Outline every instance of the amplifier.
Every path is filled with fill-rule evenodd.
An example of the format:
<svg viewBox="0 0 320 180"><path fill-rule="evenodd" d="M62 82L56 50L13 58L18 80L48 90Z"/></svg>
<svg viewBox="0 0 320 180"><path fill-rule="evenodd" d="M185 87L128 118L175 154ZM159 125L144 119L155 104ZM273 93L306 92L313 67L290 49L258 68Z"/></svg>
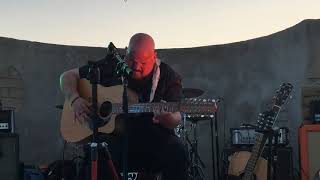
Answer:
<svg viewBox="0 0 320 180"><path fill-rule="evenodd" d="M231 145L235 146L248 145L253 145L255 142L256 129L253 127L243 126L245 127L235 128L230 128L231 140ZM288 133L289 135L289 129L285 127L280 127L282 128L274 128L275 133L277 136L277 138L273 138L272 143L274 144L277 142L278 145L283 145L285 146L289 144ZM268 142L267 140L267 144L268 146Z"/></svg>
<svg viewBox="0 0 320 180"><path fill-rule="evenodd" d="M311 125L303 125L299 130L299 138L300 160L300 166L301 180L312 180L317 179L315 178L319 176L320 166L320 124L315 124Z"/></svg>
<svg viewBox="0 0 320 180"><path fill-rule="evenodd" d="M256 132L254 131L257 130L253 127L241 127L239 128L230 128L231 140L231 145L251 145L255 143L255 136Z"/></svg>
<svg viewBox="0 0 320 180"><path fill-rule="evenodd" d="M14 130L14 111L12 110L1 110L0 113L0 134L1 132L5 133L12 132L13 134Z"/></svg>
<svg viewBox="0 0 320 180"><path fill-rule="evenodd" d="M9 133L0 133L0 179L3 180L19 180L20 174L19 153L19 137L17 134Z"/></svg>
<svg viewBox="0 0 320 180"><path fill-rule="evenodd" d="M314 100L310 102L309 107L310 107L311 119L314 123L320 123L320 100Z"/></svg>

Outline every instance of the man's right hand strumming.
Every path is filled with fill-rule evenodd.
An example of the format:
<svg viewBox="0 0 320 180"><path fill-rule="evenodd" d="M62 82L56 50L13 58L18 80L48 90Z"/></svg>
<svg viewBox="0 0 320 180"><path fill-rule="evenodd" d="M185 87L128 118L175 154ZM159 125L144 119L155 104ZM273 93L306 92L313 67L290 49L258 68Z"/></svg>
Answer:
<svg viewBox="0 0 320 180"><path fill-rule="evenodd" d="M75 115L75 120L79 122L79 123L83 123L85 121L89 120L90 108L90 103L81 97L80 96L76 96L78 97L74 98L71 104L71 107Z"/></svg>

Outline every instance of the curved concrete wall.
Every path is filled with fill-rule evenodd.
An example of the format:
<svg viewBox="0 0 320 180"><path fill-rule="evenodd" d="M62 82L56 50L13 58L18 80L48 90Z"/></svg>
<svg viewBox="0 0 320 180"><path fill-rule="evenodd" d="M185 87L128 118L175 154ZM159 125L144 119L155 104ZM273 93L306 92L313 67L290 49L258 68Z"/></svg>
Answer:
<svg viewBox="0 0 320 180"><path fill-rule="evenodd" d="M221 99L218 121L221 147L229 141L229 128L238 126L243 123L254 123L257 118L257 114L267 108L270 103L275 90L283 82L290 82L296 87L293 97L280 114L277 126L288 126L291 132L290 141L295 150L294 161L298 164L297 143L297 129L302 120L301 99L301 86L306 83L320 79L319 65L320 61L320 34L320 20L308 20L286 30L268 36L246 41L229 44L194 48L172 49L164 49L158 50L159 57L170 65L181 74L184 79L184 86L202 89L206 91L204 97L220 97ZM105 55L105 48L95 48L55 45L24 41L5 38L0 38L0 67L14 66L21 75L25 85L25 95L23 107L16 115L17 132L20 134L21 158L24 162L33 164L48 163L62 158L63 141L60 135L59 128L60 111L56 109L54 105L63 103L63 98L59 88L59 75L65 70L85 64L89 60L99 59ZM211 164L210 125L209 121L203 121L199 123L199 136L200 154L206 165L210 176Z"/></svg>

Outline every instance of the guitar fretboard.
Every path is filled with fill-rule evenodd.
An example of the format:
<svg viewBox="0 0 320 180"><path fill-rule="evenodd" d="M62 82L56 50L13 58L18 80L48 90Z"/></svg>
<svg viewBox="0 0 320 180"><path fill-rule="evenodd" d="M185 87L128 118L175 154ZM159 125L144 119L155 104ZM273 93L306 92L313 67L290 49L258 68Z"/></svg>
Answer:
<svg viewBox="0 0 320 180"><path fill-rule="evenodd" d="M258 160L263 150L267 140L267 135L262 133L257 132L256 135L255 143L252 149L250 158L249 159L245 168L245 173L243 177L243 180L248 180L251 178L255 168ZM274 118L276 119L281 107L276 105L274 105L271 111L275 113L274 116L275 116Z"/></svg>
<svg viewBox="0 0 320 180"><path fill-rule="evenodd" d="M167 103L142 103L129 105L128 109L129 113L141 113L146 112L144 113L150 112L159 113L164 111L171 112L176 112L182 110L180 109L180 105L179 103L169 102ZM112 105L112 113L116 114L123 113L122 104L118 104L118 103Z"/></svg>
<svg viewBox="0 0 320 180"><path fill-rule="evenodd" d="M247 176L249 180L252 175L256 166L256 164L259 158L264 145L266 141L266 138L264 138L264 135L260 133L257 133L255 143L252 149L250 158L249 159L245 168L245 174L243 179L246 179Z"/></svg>
<svg viewBox="0 0 320 180"><path fill-rule="evenodd" d="M215 103L205 102L169 102L165 103L159 102L155 102L157 103L141 103L133 104L129 105L128 109L129 113L138 113L149 112L160 113L165 111L168 112L178 112L178 111L186 113L195 113L208 114L213 113L216 111L216 107ZM122 106L122 104L116 103L112 105L112 113L115 114L123 113Z"/></svg>

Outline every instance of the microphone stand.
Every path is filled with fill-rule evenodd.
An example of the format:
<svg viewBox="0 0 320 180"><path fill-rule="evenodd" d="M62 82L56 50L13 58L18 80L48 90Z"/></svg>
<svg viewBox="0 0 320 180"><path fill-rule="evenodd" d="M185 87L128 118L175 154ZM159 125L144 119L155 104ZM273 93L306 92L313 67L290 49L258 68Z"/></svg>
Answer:
<svg viewBox="0 0 320 180"><path fill-rule="evenodd" d="M220 179L220 154L219 142L218 125L217 112L214 113L215 123L215 133L216 149L216 156L217 162L216 160L217 166L217 178Z"/></svg>
<svg viewBox="0 0 320 180"><path fill-rule="evenodd" d="M215 100L216 106L216 110L213 115L210 116L210 120L211 138L211 151L212 155L213 171L213 178L214 180L217 176L217 179L220 179L220 169L219 160L220 162L219 156L220 152L219 151L219 142L218 131L218 127L217 110L218 110L217 103L221 101L220 100L219 98L216 102ZM214 145L213 141L215 135L215 139L216 150L214 153ZM215 134L213 132L213 127L214 125L215 133ZM217 166L217 167L215 166L216 164ZM215 159L216 156L216 161ZM216 173L217 170L217 175ZM213 122L214 120L214 124Z"/></svg>
<svg viewBox="0 0 320 180"><path fill-rule="evenodd" d="M97 180L98 178L98 147L97 138L96 140L98 133L98 127L97 125L99 120L100 120L97 114L98 110L97 101L97 85L99 81L100 83L100 71L98 66L97 63L93 62L94 61L89 61L88 64L89 67L89 71L87 77L91 84L92 88L92 110L90 115L91 121L91 126L93 131L92 136L92 140L90 144L91 158L91 180Z"/></svg>
<svg viewBox="0 0 320 180"><path fill-rule="evenodd" d="M128 154L128 139L127 124L129 119L127 118L129 117L128 112L128 96L127 91L128 81L126 77L124 76L122 76L123 86L123 95L122 99L123 101L122 106L124 114L124 121L122 124L124 130L123 133L123 141L122 148L123 146L122 160L123 178L121 179L126 180L128 179L128 166L127 168L128 160L127 162Z"/></svg>
<svg viewBox="0 0 320 180"><path fill-rule="evenodd" d="M213 164L212 169L213 167L212 176L213 180L216 179L216 172L215 174L216 169L215 164L216 166L215 160L214 145L214 141L213 143L214 139L213 124L213 119L216 117L212 116L210 118L210 122L211 138L211 146L212 162L212 166ZM216 131L216 128L215 129Z"/></svg>
<svg viewBox="0 0 320 180"><path fill-rule="evenodd" d="M124 180L128 180L128 160L127 162L128 156L128 138L127 125L129 118L128 97L127 89L128 85L128 77L131 75L132 71L131 69L124 60L123 60L118 52L117 48L114 46L112 42L111 41L108 48L116 59L117 61L116 70L116 74L121 77L123 85L122 109L123 109L124 116L122 125L123 129L123 141L122 148L123 146L122 157L122 166L123 174L122 179Z"/></svg>
<svg viewBox="0 0 320 180"><path fill-rule="evenodd" d="M116 49L111 42L108 48L108 55L102 62L98 61L96 62L92 61L88 61L89 70L87 75L87 79L89 80L92 87L92 110L90 114L91 123L90 126L93 132L92 135L92 139L91 143L89 143L91 155L91 180L98 180L99 175L98 172L98 162L99 158L98 155L99 149L103 149L105 154L107 158L107 163L110 169L112 176L114 180L119 180L118 174L117 174L108 149L106 143L100 144L97 139L98 135L98 126L102 123L102 119L98 115L98 107L97 90L97 86L100 82L100 71L99 66L105 63L104 61L108 61L110 57L110 53L112 53L111 55L115 56L118 61L117 68L117 74L124 74L126 72L130 73L127 66L120 56L117 52ZM123 104L128 104L124 97L123 99L125 100ZM127 108L123 108L128 112ZM127 172L124 177L127 177ZM126 90L123 91L126 93Z"/></svg>

